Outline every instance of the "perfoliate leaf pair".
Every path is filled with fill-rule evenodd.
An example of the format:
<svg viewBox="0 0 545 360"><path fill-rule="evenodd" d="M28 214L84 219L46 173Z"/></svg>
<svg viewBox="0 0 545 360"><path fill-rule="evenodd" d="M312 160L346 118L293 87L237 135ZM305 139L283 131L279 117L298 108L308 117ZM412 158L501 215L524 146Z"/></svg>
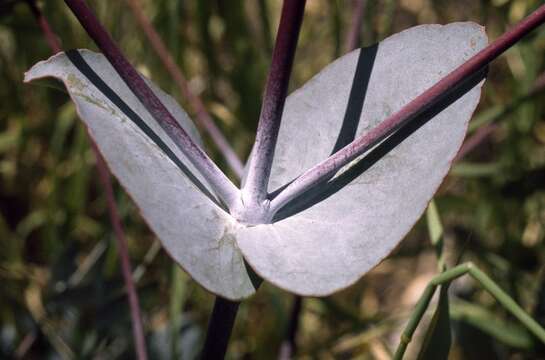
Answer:
<svg viewBox="0 0 545 360"><path fill-rule="evenodd" d="M213 189L188 161L141 104L103 56L86 50L59 54L34 66L25 76L25 81L52 76L63 81L76 105L78 113L102 152L111 170L140 208L143 217L162 242L167 252L198 282L210 291L229 299L240 300L253 294L256 288L247 265L263 278L284 289L301 295L324 296L351 285L386 256L406 234L421 215L446 174L463 140L468 122L478 102L482 83L470 82L439 104L340 171L335 176L289 203L276 214L273 223L249 226L238 223L219 201ZM472 23L455 23L446 26L425 25L412 28L390 37L373 47L354 51L335 61L286 100L268 191L273 195L303 172L378 124L485 46L487 41L482 27ZM186 114L174 100L150 83L155 92L187 132L199 141L195 128Z"/></svg>

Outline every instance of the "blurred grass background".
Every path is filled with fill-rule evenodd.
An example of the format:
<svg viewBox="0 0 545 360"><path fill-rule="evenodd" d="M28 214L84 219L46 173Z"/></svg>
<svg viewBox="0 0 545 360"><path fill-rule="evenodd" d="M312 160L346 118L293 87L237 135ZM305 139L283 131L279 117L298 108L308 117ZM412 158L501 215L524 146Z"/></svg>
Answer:
<svg viewBox="0 0 545 360"><path fill-rule="evenodd" d="M134 357L128 309L112 230L87 137L65 92L22 83L23 74L33 63L50 57L50 51L26 3L1 0L0 11L0 358L54 359L61 358L126 359ZM545 67L545 28L540 28L492 64L472 130L476 131L493 119L492 133L456 165L435 198L443 222L447 261L452 266L458 259L474 261L543 325L545 321L545 113L543 92L528 93ZM281 1L207 1L145 0L142 5L189 80L192 90L199 94L239 155L245 159L252 144L281 5ZM397 344L401 329L419 295L436 270L436 260L424 217L389 258L349 289L328 298L305 300L298 339L300 359L386 359ZM124 192L116 184L116 195L127 234L144 320L151 359L194 358L201 345L214 298L177 267L161 249ZM464 277L450 287L454 340L451 359L544 359L545 349L474 282ZM361 34L361 45L369 45L415 24L472 20L485 26L492 40L541 4L539 0L377 0L367 2ZM297 88L346 50L344 43L354 15L352 1L316 0L308 1L290 88ZM266 283L256 296L242 305L229 350L229 359L275 359L288 321L292 296ZM185 109L192 113L138 27L124 1L88 1L135 66L181 102ZM65 48L96 48L61 0L39 3ZM212 145L206 150L226 170L225 162Z"/></svg>

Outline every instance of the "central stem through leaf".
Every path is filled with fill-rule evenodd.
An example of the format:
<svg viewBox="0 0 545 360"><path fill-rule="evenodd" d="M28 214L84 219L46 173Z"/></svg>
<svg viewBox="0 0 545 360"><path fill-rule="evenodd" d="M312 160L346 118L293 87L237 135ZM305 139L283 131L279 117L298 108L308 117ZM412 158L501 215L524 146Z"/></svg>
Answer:
<svg viewBox="0 0 545 360"><path fill-rule="evenodd" d="M236 220L245 225L252 226L262 224L271 224L274 214L270 209L270 201L267 199L261 202L253 201L254 197L245 196L245 192L241 192L241 195L239 199L230 209L230 213Z"/></svg>

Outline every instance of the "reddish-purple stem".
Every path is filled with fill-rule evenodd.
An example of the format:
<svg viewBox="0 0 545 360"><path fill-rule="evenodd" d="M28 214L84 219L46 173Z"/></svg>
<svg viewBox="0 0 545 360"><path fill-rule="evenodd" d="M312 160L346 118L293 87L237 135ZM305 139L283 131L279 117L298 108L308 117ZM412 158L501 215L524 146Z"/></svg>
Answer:
<svg viewBox="0 0 545 360"><path fill-rule="evenodd" d="M27 3L31 11L35 17L37 22L41 29L46 41L54 54L59 53L62 49L59 39L56 35L52 30L47 20L43 15L43 14L36 4L35 0L26 0Z"/></svg>
<svg viewBox="0 0 545 360"><path fill-rule="evenodd" d="M496 124L488 124L478 129L472 136L465 140L454 161L459 161L488 138L498 127ZM522 97L514 101L516 104L513 108L513 104L508 105L501 113L499 117L506 115L507 112L514 110L519 103L524 99L528 99L545 89L545 71L539 76L538 76L529 92Z"/></svg>
<svg viewBox="0 0 545 360"><path fill-rule="evenodd" d="M487 124L487 125L480 127L472 136L465 140L454 160L454 162L460 161L463 158L470 152L474 149L484 141L499 127L495 124Z"/></svg>
<svg viewBox="0 0 545 360"><path fill-rule="evenodd" d="M545 72L543 72L535 81L531 90L531 92L532 94L536 92L542 91L545 87Z"/></svg>
<svg viewBox="0 0 545 360"><path fill-rule="evenodd" d="M270 209L273 213L277 211L289 201L319 183L325 180L344 166L391 134L435 102L464 80L482 69L525 35L545 21L545 5L543 5L534 12L496 40L406 105L399 111L389 117L369 132L361 136L325 160L305 172L289 185L277 196L271 200Z"/></svg>
<svg viewBox="0 0 545 360"><path fill-rule="evenodd" d="M280 360L284 360L291 359L295 354L297 349L296 338L299 326L299 321L302 305L304 299L300 295L295 295L291 311L286 335L281 345L280 352L278 358ZM363 24L364 12L367 0L353 0L353 14L352 23L346 37L345 46L346 52L350 52L359 46L360 36L360 32Z"/></svg>
<svg viewBox="0 0 545 360"><path fill-rule="evenodd" d="M147 360L147 353L142 320L139 302L133 280L126 237L123 229L114 196L113 189L106 163L93 139L89 136L91 146L97 162L96 165L100 181L106 196L107 206L111 222L117 242L121 264L122 272L129 302L131 318L131 322L135 344L135 349L139 360ZM62 51L60 44L57 37L52 30L47 20L42 13L33 0L27 0L28 3L53 53L57 53Z"/></svg>
<svg viewBox="0 0 545 360"><path fill-rule="evenodd" d="M235 323L236 317L240 303L231 301L218 296L215 299L214 307L208 323L208 327L204 345L200 356L200 360L209 360L224 359L228 346L230 337Z"/></svg>
<svg viewBox="0 0 545 360"><path fill-rule="evenodd" d="M245 185L243 189L243 196L248 203L255 204L260 204L267 199L267 187L283 109L287 93L292 66L304 12L306 0L285 0L283 4L280 22L275 45L273 52L271 66L266 85L258 128L252 156L250 161Z"/></svg>
<svg viewBox="0 0 545 360"><path fill-rule="evenodd" d="M194 142L146 83L136 70L124 56L111 37L98 20L92 11L83 0L64 0L75 15L88 34L104 54L116 71L138 99L176 145L180 149L214 189L217 194L226 205L230 207L239 200L239 191L236 187L198 145Z"/></svg>
<svg viewBox="0 0 545 360"><path fill-rule="evenodd" d="M26 334L21 342L17 347L15 350L14 355L15 355L15 359L22 359L27 358L26 356L29 350L30 350L36 339L36 335L35 331L30 333Z"/></svg>
<svg viewBox="0 0 545 360"><path fill-rule="evenodd" d="M289 360L293 358L296 354L297 350L297 333L299 328L300 320L301 313L303 304L303 298L300 296L295 296L293 302L288 325L286 337L282 343L278 357L278 360Z"/></svg>
<svg viewBox="0 0 545 360"><path fill-rule="evenodd" d="M354 13L353 14L352 23L346 38L345 47L345 51L349 52L359 47L360 39L360 34L364 16L364 11L366 6L367 0L355 0L355 4L353 8Z"/></svg>
<svg viewBox="0 0 545 360"><path fill-rule="evenodd" d="M180 69L176 64L167 48L159 35L140 7L139 0L126 0L128 5L161 61L172 78L178 87L183 97L189 102L196 114L198 124L206 130L217 147L221 152L230 167L237 176L241 179L243 171L243 165L239 158L225 138L206 109L203 102L200 97L193 93L189 87L186 79Z"/></svg>
<svg viewBox="0 0 545 360"><path fill-rule="evenodd" d="M107 204L111 221L117 241L122 272L128 297L131 317L132 321L132 328L137 356L138 360L147 360L147 354L140 307L138 298L133 280L127 242L115 201L114 193L107 166L95 142L91 140L91 145L95 154L100 182L105 192Z"/></svg>
<svg viewBox="0 0 545 360"><path fill-rule="evenodd" d="M304 299L300 295L295 295L291 311L286 335L281 345L280 352L278 358L280 360L284 360L291 359L296 354L297 348L296 338L299 327L299 319ZM366 6L367 0L355 0L353 3L353 14L352 23L347 35L345 45L345 50L349 52L355 49L359 46L361 27L362 29L364 14L364 10Z"/></svg>

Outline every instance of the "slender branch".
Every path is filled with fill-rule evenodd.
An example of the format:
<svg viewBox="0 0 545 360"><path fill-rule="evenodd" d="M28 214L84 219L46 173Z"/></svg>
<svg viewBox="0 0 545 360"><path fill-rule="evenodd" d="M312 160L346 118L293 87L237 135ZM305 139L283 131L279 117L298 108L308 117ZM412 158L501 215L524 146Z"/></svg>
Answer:
<svg viewBox="0 0 545 360"><path fill-rule="evenodd" d="M211 138L226 160L229 166L238 177L242 177L243 167L242 163L219 129L215 124L213 119L207 111L201 98L192 92L185 77L178 66L177 66L165 44L141 8L140 0L126 0L137 21L166 69L173 79L180 91L182 95L189 103L195 112L198 124L207 131Z"/></svg>
<svg viewBox="0 0 545 360"><path fill-rule="evenodd" d="M399 111L395 113L367 133L361 136L328 158L305 172L290 184L270 202L270 210L273 214L288 202L317 184L324 181L347 164L383 140L409 121L413 119L435 102L464 80L484 68L492 61L527 34L545 21L545 5L541 5L537 10L499 38L406 105Z"/></svg>
<svg viewBox="0 0 545 360"><path fill-rule="evenodd" d="M263 204L267 199L267 189L277 137L280 126L281 117L287 93L289 81L298 38L302 22L306 0L284 0L281 17L272 58L271 66L268 77L252 156L249 161L248 173L243 191L243 199L245 203L256 204Z"/></svg>
<svg viewBox="0 0 545 360"><path fill-rule="evenodd" d="M190 137L153 92L134 68L123 55L111 37L101 24L92 11L86 4L84 0L65 0L65 2L75 15L88 34L102 51L111 64L134 94L177 146L210 184L224 203L230 208L239 201L239 191L235 186L206 154Z"/></svg>
<svg viewBox="0 0 545 360"><path fill-rule="evenodd" d="M462 146L455 157L454 162L461 161L464 157L478 146L488 138L499 126L495 124L489 124L479 128L472 136L465 140Z"/></svg>
<svg viewBox="0 0 545 360"><path fill-rule="evenodd" d="M54 54L62 51L62 48L59 39L53 31L47 20L43 15L42 11L38 7L35 0L26 0L29 7L37 22L41 29L46 41Z"/></svg>
<svg viewBox="0 0 545 360"><path fill-rule="evenodd" d="M531 99L540 93L545 89L545 72L537 77L530 91L514 100L509 104L505 106L500 106L498 111L494 111L494 116L485 118L488 124L479 127L477 131L470 137L466 139L455 159L455 161L459 161L488 138L499 126L493 122L505 116L516 109L522 103Z"/></svg>
<svg viewBox="0 0 545 360"><path fill-rule="evenodd" d="M300 321L299 321L301 313L303 302L303 298L300 296L295 296L294 299L290 316L287 330L286 337L283 341L280 349L280 353L278 357L279 360L288 360L293 358L297 351L297 345L296 340L297 334L299 327Z"/></svg>
<svg viewBox="0 0 545 360"><path fill-rule="evenodd" d="M412 339L413 334L426 311L433 296L436 290L436 286L429 284L425 289L414 309L404 331L401 336L400 342L393 358L395 360L400 360L402 359L408 345Z"/></svg>
<svg viewBox="0 0 545 360"><path fill-rule="evenodd" d="M15 359L23 359L27 356L26 355L33 345L34 344L37 337L35 331L34 331L25 335L23 339L20 343L15 349L14 354Z"/></svg>
<svg viewBox="0 0 545 360"><path fill-rule="evenodd" d="M353 10L352 24L347 35L345 45L345 50L348 52L353 50L358 47L358 45L360 42L360 36L361 28L363 23L364 13L367 2L367 0L355 0L355 4Z"/></svg>
<svg viewBox="0 0 545 360"><path fill-rule="evenodd" d="M535 94L540 92L545 89L545 72L542 72L535 81L530 91L530 95L535 95Z"/></svg>
<svg viewBox="0 0 545 360"><path fill-rule="evenodd" d="M216 297L214 307L209 321L206 339L201 357L201 360L210 360L223 359L225 356L229 340L235 320L238 309L240 303L231 301L220 297Z"/></svg>
<svg viewBox="0 0 545 360"><path fill-rule="evenodd" d="M303 17L306 0L284 0L275 47L273 51L272 63L267 82L254 148L254 156L250 159L250 163L244 192L248 195L248 202L252 204L260 203L266 200L268 181L282 113L288 88L292 65ZM291 316L289 334L289 343L287 351L292 354L295 350L295 338L302 298L296 295L294 311ZM206 358L207 349L210 345L208 340L221 335L212 333L212 323L218 302L222 298L216 298L216 303L211 321L209 326L203 359ZM238 303L233 315L233 323L238 307ZM224 356L227 344L226 342L224 352L218 355ZM227 343L230 330L226 329L228 333L226 341ZM264 11L263 5L260 11Z"/></svg>
<svg viewBox="0 0 545 360"><path fill-rule="evenodd" d="M90 136L89 137L93 152L97 161L96 165L100 181L106 196L107 206L111 222L116 238L124 281L128 297L131 317L131 323L137 356L139 360L147 360L147 353L140 307L138 298L132 277L127 242L115 200L113 189L106 163L102 157L96 144ZM61 51L61 46L57 37L52 30L47 20L37 6L34 0L26 0L32 12L40 26L45 37L53 53L57 53Z"/></svg>

